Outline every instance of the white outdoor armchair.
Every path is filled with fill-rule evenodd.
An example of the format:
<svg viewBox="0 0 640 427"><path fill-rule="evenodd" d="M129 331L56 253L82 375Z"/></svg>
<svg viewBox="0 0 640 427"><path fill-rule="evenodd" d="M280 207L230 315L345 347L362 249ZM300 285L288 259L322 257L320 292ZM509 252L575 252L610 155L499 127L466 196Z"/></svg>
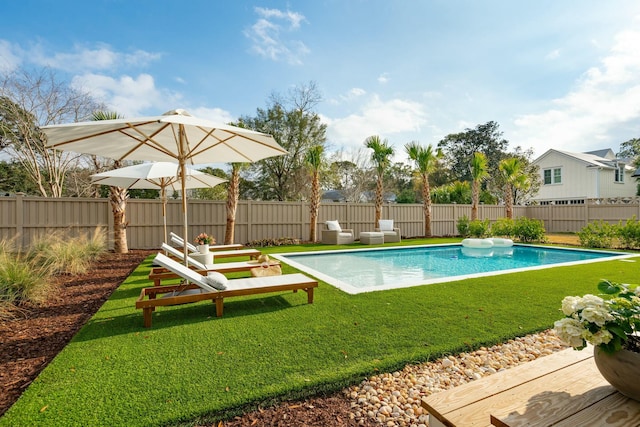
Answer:
<svg viewBox="0 0 640 427"><path fill-rule="evenodd" d="M335 221L328 221L323 224L321 232L321 239L323 244L328 244L337 245L353 243L355 239L353 229L342 229L337 220Z"/></svg>
<svg viewBox="0 0 640 427"><path fill-rule="evenodd" d="M380 219L379 222L379 227L375 228L375 232L382 232L384 235L384 243L397 242L401 242L401 233L400 228L394 227L393 220L384 220Z"/></svg>

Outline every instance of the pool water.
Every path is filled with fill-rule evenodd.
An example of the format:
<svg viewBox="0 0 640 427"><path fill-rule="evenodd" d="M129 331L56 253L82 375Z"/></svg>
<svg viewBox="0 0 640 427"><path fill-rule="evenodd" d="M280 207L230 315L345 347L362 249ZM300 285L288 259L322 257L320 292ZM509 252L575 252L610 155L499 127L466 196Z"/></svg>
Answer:
<svg viewBox="0 0 640 427"><path fill-rule="evenodd" d="M274 257L335 286L350 294L379 290L391 289L520 271L589 262L625 258L632 256L624 253L574 249L564 249L538 246L516 245L511 247L477 248L467 248L460 245L431 245L422 246L296 253L273 255Z"/></svg>

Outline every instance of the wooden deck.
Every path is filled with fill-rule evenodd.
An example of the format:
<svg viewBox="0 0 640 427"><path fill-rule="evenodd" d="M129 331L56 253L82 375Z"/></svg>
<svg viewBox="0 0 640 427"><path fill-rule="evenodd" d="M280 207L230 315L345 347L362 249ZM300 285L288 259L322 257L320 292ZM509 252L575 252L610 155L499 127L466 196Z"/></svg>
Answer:
<svg viewBox="0 0 640 427"><path fill-rule="evenodd" d="M456 426L462 427L483 426L515 427L534 426L640 426L640 403L622 395L606 382L595 366L592 348L579 351L568 349L463 385L423 398L422 405L429 413L429 427Z"/></svg>

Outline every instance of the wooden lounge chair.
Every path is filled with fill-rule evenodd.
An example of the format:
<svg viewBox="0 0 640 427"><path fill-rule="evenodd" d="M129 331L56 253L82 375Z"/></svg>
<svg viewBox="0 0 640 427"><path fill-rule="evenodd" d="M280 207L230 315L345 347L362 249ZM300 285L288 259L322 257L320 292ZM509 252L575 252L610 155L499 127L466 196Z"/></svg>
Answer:
<svg viewBox="0 0 640 427"><path fill-rule="evenodd" d="M202 275L206 275L209 271L216 271L222 273L249 271L262 265L256 261L231 262L205 265L194 259L188 256L188 261L189 267ZM162 281L172 279L179 278L179 275L163 267L154 267L149 274L149 280L153 282L155 286L160 286ZM176 249L164 243L160 249L182 260L182 253ZM271 259L267 262L269 267L275 266L279 266L281 262Z"/></svg>
<svg viewBox="0 0 640 427"><path fill-rule="evenodd" d="M216 305L216 316L223 316L224 298L265 293L304 290L307 294L307 299L309 304L313 303L313 290L318 286L318 282L300 273L273 276L232 279L228 280L224 290L218 290L199 273L184 266L161 253L155 256L155 262L186 280L187 284L164 286L158 286L143 288L139 297L136 302L136 309L143 309L144 327L151 327L152 321L152 313L156 307L182 304L208 300L214 301Z"/></svg>
<svg viewBox="0 0 640 427"><path fill-rule="evenodd" d="M249 256L250 259L256 259L262 254L260 250L254 249L235 249L237 250L215 251L211 252L215 263L215 258L229 258L234 257ZM179 251L180 255L179 254L178 258L183 259L182 245L179 250L178 248L173 248L174 250ZM196 250L196 252L189 255L196 255L199 253ZM163 243L162 249L164 250L166 244ZM171 247L168 244L167 247Z"/></svg>
<svg viewBox="0 0 640 427"><path fill-rule="evenodd" d="M227 245L210 245L209 248L210 251L222 251L231 250L244 249L244 245L240 244L229 244ZM181 248L184 248L184 242L183 238L172 232L170 232L170 237L172 242ZM191 243L187 242L187 247L190 252L198 252L197 247Z"/></svg>

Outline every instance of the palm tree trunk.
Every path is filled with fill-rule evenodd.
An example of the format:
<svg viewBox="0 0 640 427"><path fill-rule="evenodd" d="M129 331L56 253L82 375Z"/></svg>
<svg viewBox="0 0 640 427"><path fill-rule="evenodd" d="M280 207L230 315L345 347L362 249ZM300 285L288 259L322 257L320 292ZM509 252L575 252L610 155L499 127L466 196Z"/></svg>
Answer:
<svg viewBox="0 0 640 427"><path fill-rule="evenodd" d="M471 221L477 220L478 216L479 193L479 183L476 179L472 183L472 202L471 217Z"/></svg>
<svg viewBox="0 0 640 427"><path fill-rule="evenodd" d="M431 217L432 205L430 197L430 186L428 180L428 175L424 174L422 177L423 183L422 191L423 201L423 209L425 221L424 227L425 231L425 237L431 237L432 233L431 226Z"/></svg>
<svg viewBox="0 0 640 427"><path fill-rule="evenodd" d="M383 201L383 176L379 174L376 187L375 210L375 227L379 227L379 221L381 218L381 213Z"/></svg>
<svg viewBox="0 0 640 427"><path fill-rule="evenodd" d="M233 244L234 240L234 233L237 207L239 196L239 167L232 167L232 171L229 183L226 205L226 212L227 214L224 244Z"/></svg>
<svg viewBox="0 0 640 427"><path fill-rule="evenodd" d="M310 230L309 239L312 243L317 241L316 234L317 219L319 208L320 195L319 186L319 171L316 169L314 169L311 189L310 212Z"/></svg>
<svg viewBox="0 0 640 427"><path fill-rule="evenodd" d="M119 187L110 187L110 198L109 198L112 210L114 222L114 251L117 253L128 253L128 247L126 229L127 225L126 218L126 202L128 195L127 190Z"/></svg>
<svg viewBox="0 0 640 427"><path fill-rule="evenodd" d="M507 218L512 219L513 215L513 192L512 187L509 183L506 187L505 194L505 198L506 214Z"/></svg>

